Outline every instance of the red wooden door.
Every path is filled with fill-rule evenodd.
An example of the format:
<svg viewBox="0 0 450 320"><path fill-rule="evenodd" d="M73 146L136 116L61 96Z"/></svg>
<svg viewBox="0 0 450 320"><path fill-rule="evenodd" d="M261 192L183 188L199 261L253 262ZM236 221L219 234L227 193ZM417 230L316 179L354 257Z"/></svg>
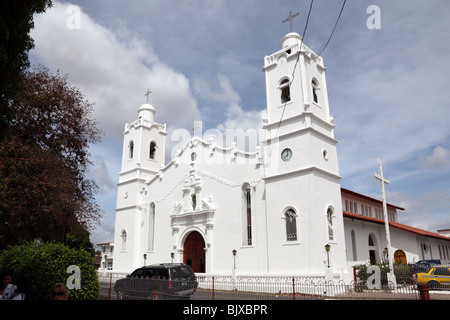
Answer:
<svg viewBox="0 0 450 320"><path fill-rule="evenodd" d="M205 243L202 236L198 232L194 231L187 236L185 241L183 249L184 249L183 254L183 263L188 265L192 268L194 272L198 272L202 273L205 272Z"/></svg>

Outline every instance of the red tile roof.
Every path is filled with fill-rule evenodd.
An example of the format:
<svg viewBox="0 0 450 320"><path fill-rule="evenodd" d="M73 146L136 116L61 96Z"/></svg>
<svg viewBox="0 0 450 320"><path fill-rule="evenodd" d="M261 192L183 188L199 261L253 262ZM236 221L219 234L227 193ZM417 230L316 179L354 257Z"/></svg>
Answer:
<svg viewBox="0 0 450 320"><path fill-rule="evenodd" d="M362 198L367 200L375 202L382 205L383 203L382 201L356 192L348 189L344 188L341 187L341 193L342 193L355 196L356 197ZM387 204L387 205L396 209L401 210L405 210L404 208L388 203Z"/></svg>
<svg viewBox="0 0 450 320"><path fill-rule="evenodd" d="M397 229L415 234L422 236L443 240L450 241L450 238L425 230L420 229L406 225L390 221L389 226ZM343 211L344 218L354 219L371 223L382 224L384 225L384 220L379 219L377 218L369 217L358 214Z"/></svg>

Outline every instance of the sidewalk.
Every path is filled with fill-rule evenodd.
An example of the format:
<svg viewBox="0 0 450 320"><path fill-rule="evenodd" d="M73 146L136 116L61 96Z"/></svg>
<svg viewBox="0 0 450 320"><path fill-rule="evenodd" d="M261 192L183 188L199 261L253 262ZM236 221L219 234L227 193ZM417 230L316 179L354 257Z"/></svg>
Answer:
<svg viewBox="0 0 450 320"><path fill-rule="evenodd" d="M441 291L433 290L429 292L430 296L430 300L450 300L450 290L445 291Z"/></svg>

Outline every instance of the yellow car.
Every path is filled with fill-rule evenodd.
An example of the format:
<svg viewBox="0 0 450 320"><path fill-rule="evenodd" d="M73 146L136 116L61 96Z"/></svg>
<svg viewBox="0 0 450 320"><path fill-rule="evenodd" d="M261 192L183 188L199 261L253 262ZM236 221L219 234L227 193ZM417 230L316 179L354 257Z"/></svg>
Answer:
<svg viewBox="0 0 450 320"><path fill-rule="evenodd" d="M425 273L417 273L415 276L416 280L416 284L420 285L424 284L428 284L430 290L437 289L443 289L445 288L450 289L450 266L438 265L432 267Z"/></svg>

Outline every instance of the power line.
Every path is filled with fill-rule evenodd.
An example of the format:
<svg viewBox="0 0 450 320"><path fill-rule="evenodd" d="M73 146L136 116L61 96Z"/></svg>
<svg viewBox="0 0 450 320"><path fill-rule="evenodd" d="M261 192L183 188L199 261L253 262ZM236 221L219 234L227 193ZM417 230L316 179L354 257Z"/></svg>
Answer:
<svg viewBox="0 0 450 320"><path fill-rule="evenodd" d="M339 21L345 5L346 4L346 0L344 0L344 1L341 8L340 12L334 27L330 36L321 52L320 51L319 55L320 57L329 43L333 35Z"/></svg>
<svg viewBox="0 0 450 320"><path fill-rule="evenodd" d="M297 56L297 58L292 74L291 80L289 85L291 85L294 79L295 75L295 70L299 61L300 53L301 50L303 45L306 32L309 22L310 15L312 10L313 2L315 0L311 0L309 10L307 17L306 24L305 22L305 27L303 32L299 50L300 50Z"/></svg>

